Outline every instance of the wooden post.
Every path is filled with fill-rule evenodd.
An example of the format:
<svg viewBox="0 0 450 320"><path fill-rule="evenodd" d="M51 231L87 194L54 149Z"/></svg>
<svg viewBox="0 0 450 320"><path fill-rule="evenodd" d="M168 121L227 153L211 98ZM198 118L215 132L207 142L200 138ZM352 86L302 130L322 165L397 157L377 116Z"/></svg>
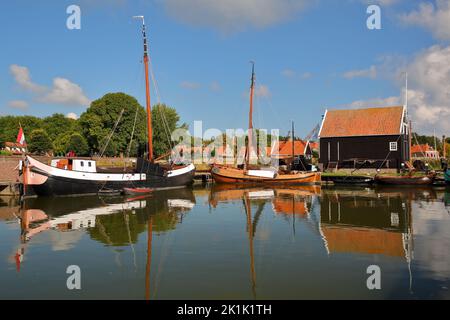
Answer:
<svg viewBox="0 0 450 320"><path fill-rule="evenodd" d="M447 136L443 135L442 142L443 148L442 146L443 153L442 157L445 158L446 158L446 137Z"/></svg>

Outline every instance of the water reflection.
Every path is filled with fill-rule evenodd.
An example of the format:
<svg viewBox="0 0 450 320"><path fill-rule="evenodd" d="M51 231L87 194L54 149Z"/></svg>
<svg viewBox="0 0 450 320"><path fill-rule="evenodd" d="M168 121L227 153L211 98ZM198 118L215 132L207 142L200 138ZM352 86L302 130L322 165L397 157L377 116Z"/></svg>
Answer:
<svg viewBox="0 0 450 320"><path fill-rule="evenodd" d="M98 283L92 291L84 291L82 297L114 297L157 299L177 298L286 299L322 297L330 298L357 297L375 298L390 297L448 297L448 285L450 277L450 190L427 188L395 188L341 189L313 187L271 188L241 188L214 185L210 188L171 190L156 193L148 197L127 198L119 197L48 198L28 199L21 208L14 200L0 198L0 227L18 222L19 232L15 241L11 238L4 239L0 251L1 256L7 247L8 264L15 267L16 273L32 278L31 270L42 272L62 259L58 252L76 253L77 260L87 268L99 269L89 282ZM388 272L384 291L378 295L365 290L365 268L373 263L382 265ZM101 287L109 280L101 272L111 269L111 263L94 256L105 257L105 253L111 255L113 263L126 277L115 275L113 279L125 292ZM12 297L14 285L4 272L0 277L6 285L0 291L0 297ZM55 280L47 276L43 281L51 285L45 297L58 297L61 292ZM33 291L32 298L43 298ZM330 277L335 284L330 288ZM126 253L131 259L123 260ZM33 290L25 286L21 290Z"/></svg>

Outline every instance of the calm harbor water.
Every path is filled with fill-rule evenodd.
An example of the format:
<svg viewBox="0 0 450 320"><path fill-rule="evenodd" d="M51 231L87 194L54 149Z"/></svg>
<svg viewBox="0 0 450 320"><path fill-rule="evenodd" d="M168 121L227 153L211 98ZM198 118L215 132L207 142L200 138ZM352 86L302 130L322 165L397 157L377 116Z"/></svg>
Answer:
<svg viewBox="0 0 450 320"><path fill-rule="evenodd" d="M359 188L351 189L308 187L278 189L258 188L253 189L214 186L158 192L146 198L100 197L28 199L21 209L14 199L0 197L0 299L330 299L385 299L450 298L450 188ZM81 290L68 290L66 268L75 264L81 268ZM381 268L381 290L368 290L366 283L368 277L367 268L375 264Z"/></svg>

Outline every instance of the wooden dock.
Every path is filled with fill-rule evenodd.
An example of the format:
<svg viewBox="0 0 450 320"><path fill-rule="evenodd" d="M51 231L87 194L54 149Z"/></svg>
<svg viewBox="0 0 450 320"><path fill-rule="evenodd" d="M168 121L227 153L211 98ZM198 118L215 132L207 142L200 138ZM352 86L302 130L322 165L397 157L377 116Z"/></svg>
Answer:
<svg viewBox="0 0 450 320"><path fill-rule="evenodd" d="M196 182L198 182L207 183L212 181L212 176L210 172L208 171L196 171L195 176L194 178Z"/></svg>
<svg viewBox="0 0 450 320"><path fill-rule="evenodd" d="M20 183L15 182L1 181L0 182L0 195L3 196L19 196L20 194Z"/></svg>

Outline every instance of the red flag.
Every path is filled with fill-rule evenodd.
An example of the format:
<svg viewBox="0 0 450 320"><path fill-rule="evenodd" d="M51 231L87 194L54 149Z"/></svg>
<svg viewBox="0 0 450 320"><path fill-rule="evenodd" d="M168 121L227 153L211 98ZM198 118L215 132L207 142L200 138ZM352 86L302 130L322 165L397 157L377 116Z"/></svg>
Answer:
<svg viewBox="0 0 450 320"><path fill-rule="evenodd" d="M22 145L26 144L25 143L25 136L22 128L21 126L17 137L17 138L16 142Z"/></svg>

